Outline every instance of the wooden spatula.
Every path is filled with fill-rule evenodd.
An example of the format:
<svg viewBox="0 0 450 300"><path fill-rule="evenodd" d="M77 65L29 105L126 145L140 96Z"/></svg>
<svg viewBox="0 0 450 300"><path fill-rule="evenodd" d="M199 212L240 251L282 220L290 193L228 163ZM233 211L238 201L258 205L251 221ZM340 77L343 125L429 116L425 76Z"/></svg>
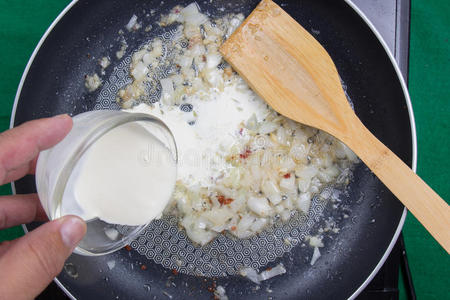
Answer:
<svg viewBox="0 0 450 300"><path fill-rule="evenodd" d="M247 82L274 110L291 119L326 131L342 141L356 153L360 158L415 216L444 248L449 254L450 250L450 206L441 198L404 163L372 134L361 122L351 108L343 91L338 73L332 60L324 48L301 26L275 3L269 0L262 0L252 13L226 42L222 46L220 50L224 57L231 65Z"/></svg>

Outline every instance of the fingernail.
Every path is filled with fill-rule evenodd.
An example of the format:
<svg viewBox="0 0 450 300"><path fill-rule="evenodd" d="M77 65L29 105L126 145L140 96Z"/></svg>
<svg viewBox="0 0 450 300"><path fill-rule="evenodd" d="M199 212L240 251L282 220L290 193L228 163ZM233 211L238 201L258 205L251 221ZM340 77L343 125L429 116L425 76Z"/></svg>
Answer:
<svg viewBox="0 0 450 300"><path fill-rule="evenodd" d="M67 216L62 219L62 224L60 228L60 232L62 239L64 243L67 247L72 249L76 247L76 246L81 240L84 236L86 232L86 225L84 221L77 217L73 216Z"/></svg>
<svg viewBox="0 0 450 300"><path fill-rule="evenodd" d="M56 119L61 119L66 118L70 115L67 114L60 114L52 117Z"/></svg>

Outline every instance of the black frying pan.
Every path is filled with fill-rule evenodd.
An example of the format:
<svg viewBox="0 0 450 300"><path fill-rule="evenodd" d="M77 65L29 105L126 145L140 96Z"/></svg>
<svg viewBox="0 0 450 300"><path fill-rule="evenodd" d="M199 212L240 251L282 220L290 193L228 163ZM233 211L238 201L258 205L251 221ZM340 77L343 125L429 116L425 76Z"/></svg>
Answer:
<svg viewBox="0 0 450 300"><path fill-rule="evenodd" d="M405 212L401 204L363 164L357 166L348 196L343 199L343 205L350 208L350 219L338 218L341 229L339 234L325 238L321 257L313 267L309 264L312 248L298 246L268 266L283 262L288 273L263 282L258 290L248 279L237 276L210 278L180 274L174 276L171 271L133 251L122 250L108 256L91 258L74 255L70 257L64 271L56 278L65 291L77 299L144 299L165 299L169 295L176 299L211 299L212 295L208 288L214 283L224 286L230 299L265 299L269 297L276 299L342 299L356 296L370 280L386 258L400 231ZM95 60L118 49L117 32L123 28L133 14L149 23L154 22L157 18L146 18L142 10L156 9L156 16L178 4L187 4L192 1L108 0L81 0L73 4L46 37L30 66L17 97L13 120L15 126L32 119L64 113L76 114L93 109L97 103L98 93L88 94L84 86L84 75L95 71L98 66ZM407 96L402 82L385 49L367 24L345 1L327 0L303 0L299 1L285 1L280 5L318 39L332 57L352 99L357 115L374 134L408 164L412 163L412 138ZM199 2L202 10L218 16L222 13L218 8L224 6L227 11L249 13L259 1L219 0ZM157 31L141 32L126 37L131 51L152 35L162 33ZM17 194L35 192L34 178L28 177L14 183ZM117 265L110 271L106 263L113 259ZM333 214L334 210L327 206L325 216ZM146 264L147 270L140 270L140 264ZM38 224L29 224L26 228L33 229Z"/></svg>

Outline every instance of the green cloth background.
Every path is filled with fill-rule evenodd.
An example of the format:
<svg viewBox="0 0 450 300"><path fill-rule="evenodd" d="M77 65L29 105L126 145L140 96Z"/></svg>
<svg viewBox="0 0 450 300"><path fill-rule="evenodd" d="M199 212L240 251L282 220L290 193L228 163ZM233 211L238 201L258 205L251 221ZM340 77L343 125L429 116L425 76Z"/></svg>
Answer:
<svg viewBox="0 0 450 300"><path fill-rule="evenodd" d="M410 66L410 91L415 115L418 137L418 174L439 194L445 199L450 199L450 160L449 156L450 140L450 85L449 81L450 67L450 48L449 44L450 16L450 0L412 0ZM32 52L45 30L59 13L70 2L67 0L0 0L0 132L9 128L10 116L17 87L26 64ZM404 229L404 235L414 282L419 299L450 299L450 256L434 241L413 216L409 214ZM12 239L22 234L20 226L6 230L0 231L0 241ZM0 195L7 195L11 193L10 185L0 186ZM405 299L405 293L401 289L401 298Z"/></svg>

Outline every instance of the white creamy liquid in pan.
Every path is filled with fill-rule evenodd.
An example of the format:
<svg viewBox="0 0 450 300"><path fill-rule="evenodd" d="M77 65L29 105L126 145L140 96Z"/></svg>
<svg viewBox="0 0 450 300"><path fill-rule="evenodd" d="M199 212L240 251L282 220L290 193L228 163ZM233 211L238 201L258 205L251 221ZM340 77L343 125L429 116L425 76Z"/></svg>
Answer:
<svg viewBox="0 0 450 300"><path fill-rule="evenodd" d="M95 142L83 155L75 167L68 181L60 209L61 215L74 214L79 216L86 220L97 218L112 224L132 225L141 225L160 217L172 194L176 179L176 163L169 149L145 128L139 124L129 123L111 130Z"/></svg>
<svg viewBox="0 0 450 300"><path fill-rule="evenodd" d="M193 106L193 112L184 112L175 106L160 106L158 102L153 106L142 103L126 111L133 113L145 113L156 117L164 121L174 135L177 144L178 156L178 179L189 185L214 186L217 177L221 175L223 171L229 168L229 164L225 162L224 157L241 137L239 132L240 124L244 123L255 114L255 121L261 121L269 112L266 103L249 89L239 89L237 84L223 88L223 92L210 92L208 100L203 100L194 96L188 99ZM196 120L191 126L188 122Z"/></svg>

